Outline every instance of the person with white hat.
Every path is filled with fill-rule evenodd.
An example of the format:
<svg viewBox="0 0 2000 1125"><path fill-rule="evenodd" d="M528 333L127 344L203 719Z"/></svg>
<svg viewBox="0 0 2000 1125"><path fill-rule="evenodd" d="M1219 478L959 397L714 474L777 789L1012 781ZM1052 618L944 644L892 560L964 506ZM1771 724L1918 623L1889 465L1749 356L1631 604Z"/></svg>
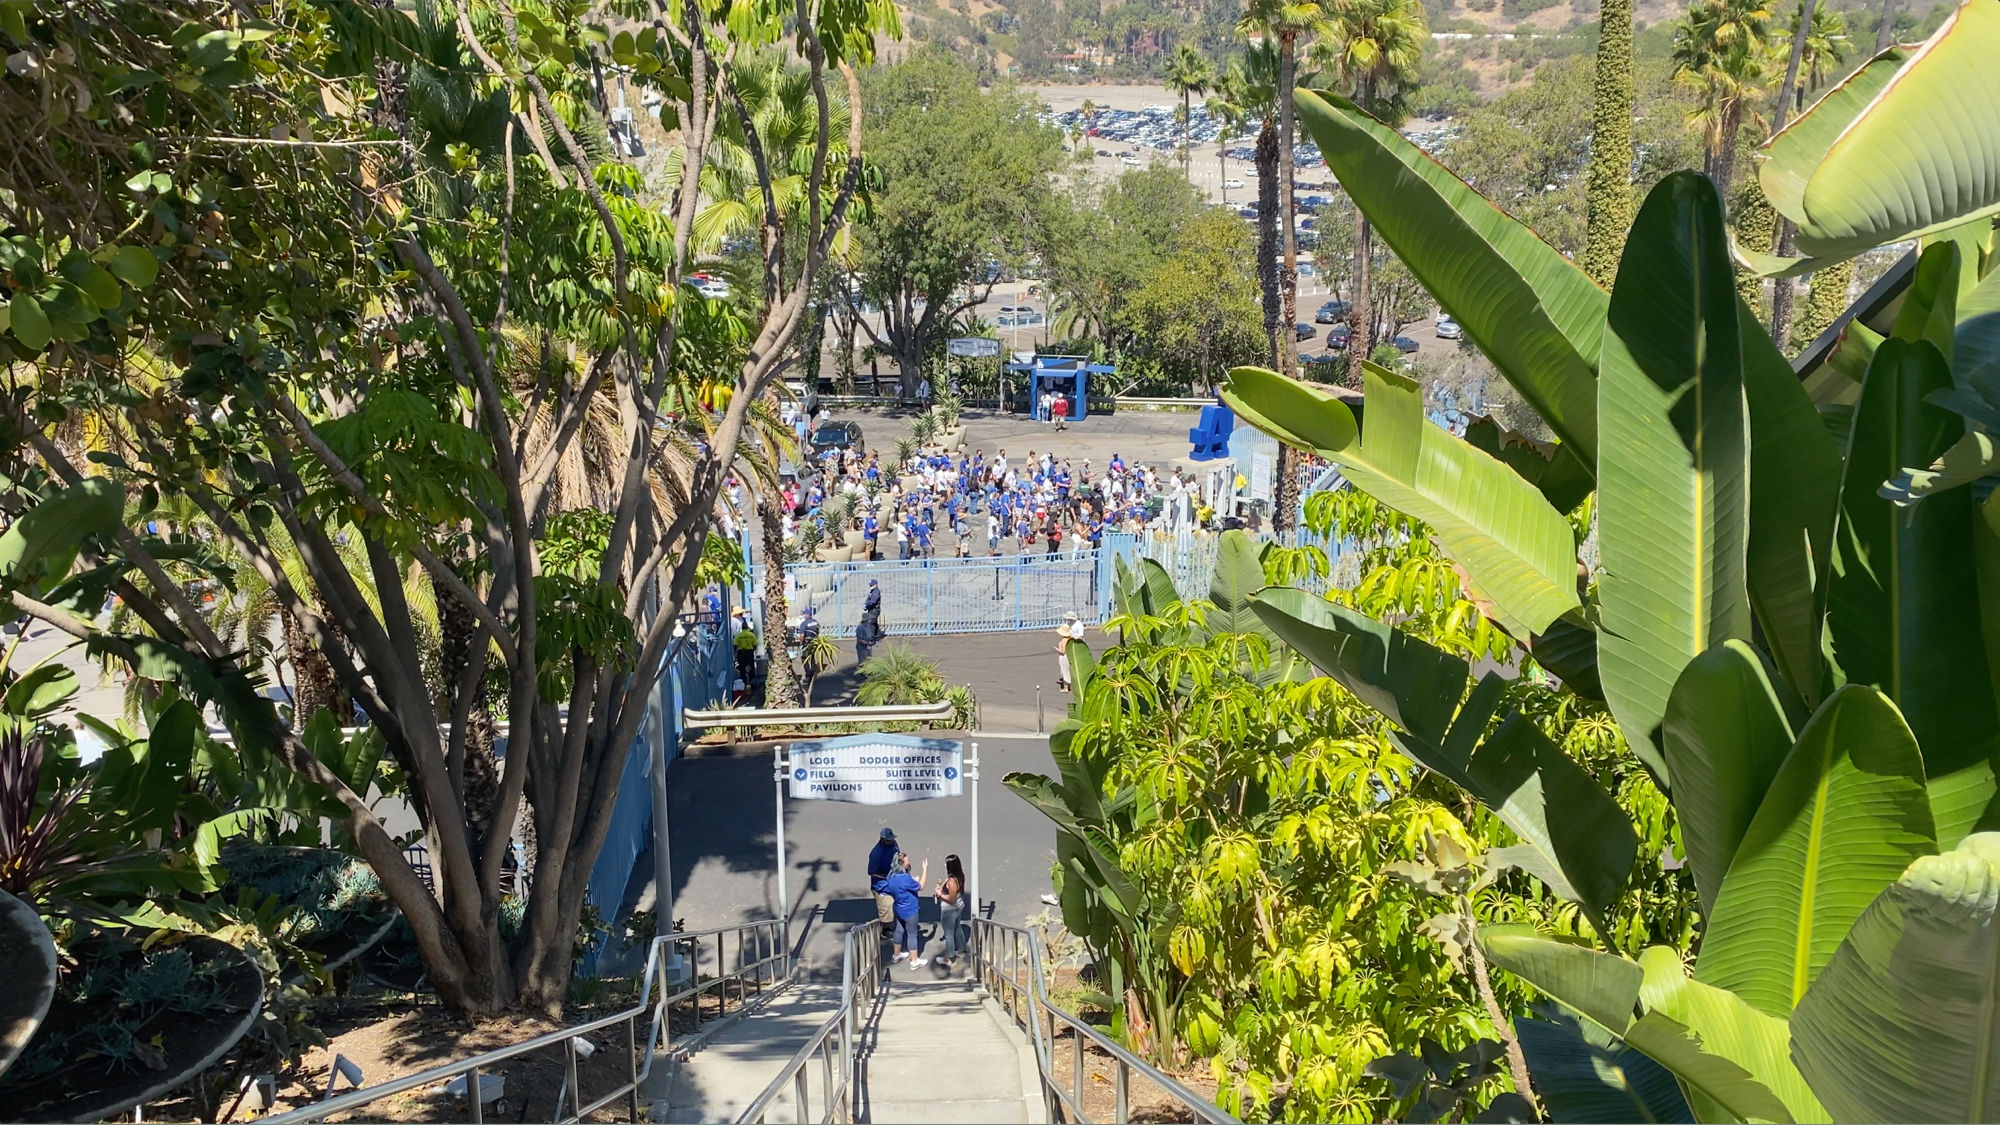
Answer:
<svg viewBox="0 0 2000 1125"><path fill-rule="evenodd" d="M1059 663L1058 683L1061 691L1068 693L1072 690L1067 657L1067 644L1073 640L1082 641L1084 628L1076 612L1072 611L1066 614L1065 623L1058 628L1058 640L1055 648Z"/></svg>

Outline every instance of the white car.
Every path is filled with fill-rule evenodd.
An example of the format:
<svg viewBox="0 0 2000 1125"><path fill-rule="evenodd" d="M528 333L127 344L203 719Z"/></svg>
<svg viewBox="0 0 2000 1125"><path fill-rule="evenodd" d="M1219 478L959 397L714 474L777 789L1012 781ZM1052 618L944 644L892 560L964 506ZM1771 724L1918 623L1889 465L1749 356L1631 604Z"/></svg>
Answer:
<svg viewBox="0 0 2000 1125"><path fill-rule="evenodd" d="M1440 314L1435 320L1435 335L1442 340L1462 340L1463 332L1462 327L1455 322L1448 314Z"/></svg>
<svg viewBox="0 0 2000 1125"><path fill-rule="evenodd" d="M1226 189L1241 189L1245 187L1245 183L1241 179L1235 178L1228 178L1223 181L1222 186Z"/></svg>

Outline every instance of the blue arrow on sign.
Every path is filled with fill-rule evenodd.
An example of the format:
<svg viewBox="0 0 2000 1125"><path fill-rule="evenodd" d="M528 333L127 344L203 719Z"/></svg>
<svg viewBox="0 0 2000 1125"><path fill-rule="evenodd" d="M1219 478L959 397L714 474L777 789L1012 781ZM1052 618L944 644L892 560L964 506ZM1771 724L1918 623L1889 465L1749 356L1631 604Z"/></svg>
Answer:
<svg viewBox="0 0 2000 1125"><path fill-rule="evenodd" d="M807 770L803 768L799 768L794 771L794 776L795 780L802 782L807 779Z"/></svg>
<svg viewBox="0 0 2000 1125"><path fill-rule="evenodd" d="M947 766L944 771L944 775L947 780L955 779L958 775L957 768Z"/></svg>

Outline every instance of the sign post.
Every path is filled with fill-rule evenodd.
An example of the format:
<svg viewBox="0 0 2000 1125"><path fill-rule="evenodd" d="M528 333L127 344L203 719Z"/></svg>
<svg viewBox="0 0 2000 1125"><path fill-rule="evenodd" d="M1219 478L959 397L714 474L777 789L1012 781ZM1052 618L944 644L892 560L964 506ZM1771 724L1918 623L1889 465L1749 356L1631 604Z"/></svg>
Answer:
<svg viewBox="0 0 2000 1125"><path fill-rule="evenodd" d="M886 805L965 795L966 781L971 781L970 868L965 891L976 914L979 907L978 745L973 743L968 758L960 741L885 734L870 734L799 742L774 750L774 787L776 804L778 885L782 917L790 913L784 835L784 801L788 792L792 798L873 805Z"/></svg>

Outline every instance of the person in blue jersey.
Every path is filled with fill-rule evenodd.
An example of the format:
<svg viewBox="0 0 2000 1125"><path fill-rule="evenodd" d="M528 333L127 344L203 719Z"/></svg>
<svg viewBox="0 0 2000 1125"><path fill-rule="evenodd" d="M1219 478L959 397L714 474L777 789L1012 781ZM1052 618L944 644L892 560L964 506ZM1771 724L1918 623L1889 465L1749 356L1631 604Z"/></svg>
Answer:
<svg viewBox="0 0 2000 1125"><path fill-rule="evenodd" d="M928 860L923 861L920 873L914 876L910 873L911 861L906 853L898 852L895 858L893 871L883 882L884 891L892 897L895 928L894 941L897 951L892 960L901 961L908 957L911 968L921 968L927 962L919 955L922 945L918 922L923 888L928 879Z"/></svg>

